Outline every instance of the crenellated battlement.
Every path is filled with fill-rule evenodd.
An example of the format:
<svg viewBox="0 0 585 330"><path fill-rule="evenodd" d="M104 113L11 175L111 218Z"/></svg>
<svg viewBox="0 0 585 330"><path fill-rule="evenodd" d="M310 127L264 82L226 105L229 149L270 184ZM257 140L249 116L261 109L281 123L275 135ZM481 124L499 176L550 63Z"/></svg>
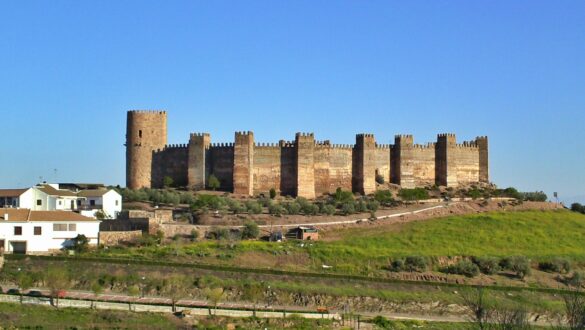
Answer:
<svg viewBox="0 0 585 330"><path fill-rule="evenodd" d="M144 114L161 115L166 115L167 113L166 111L162 110L130 110L129 113L136 114Z"/></svg>
<svg viewBox="0 0 585 330"><path fill-rule="evenodd" d="M210 137L210 135L209 133L205 133L193 132L195 133L190 133L190 139L206 137Z"/></svg>
<svg viewBox="0 0 585 330"><path fill-rule="evenodd" d="M309 198L335 192L338 187L362 194L371 194L377 190L376 178L381 175L386 182L400 185L404 188L422 187L435 184L450 187L489 182L488 159L488 136L478 136L471 140L458 143L454 133L438 133L436 141L415 144L413 134L394 134L394 143L376 143L374 133L360 133L355 135L355 144L335 144L328 140L315 140L314 132L295 132L294 139L275 142L255 142L253 131L236 131L232 141L211 143L211 134L206 132L190 132L188 144L167 144L166 111L158 110L132 110L127 113L126 155L127 165L127 186L133 189L162 186L163 178L168 176L183 187L198 190L207 187L209 175L214 174L220 181L220 190L249 195L265 193L273 188L281 194Z"/></svg>

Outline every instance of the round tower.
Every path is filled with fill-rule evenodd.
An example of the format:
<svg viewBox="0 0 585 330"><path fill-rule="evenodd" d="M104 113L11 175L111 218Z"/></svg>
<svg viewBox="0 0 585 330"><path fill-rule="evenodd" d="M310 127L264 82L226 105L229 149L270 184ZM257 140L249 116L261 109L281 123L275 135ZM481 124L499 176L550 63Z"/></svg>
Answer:
<svg viewBox="0 0 585 330"><path fill-rule="evenodd" d="M167 115L165 111L140 111L135 110L127 112L126 152L126 187L132 189L151 188L152 156L153 151L164 148L167 143Z"/></svg>

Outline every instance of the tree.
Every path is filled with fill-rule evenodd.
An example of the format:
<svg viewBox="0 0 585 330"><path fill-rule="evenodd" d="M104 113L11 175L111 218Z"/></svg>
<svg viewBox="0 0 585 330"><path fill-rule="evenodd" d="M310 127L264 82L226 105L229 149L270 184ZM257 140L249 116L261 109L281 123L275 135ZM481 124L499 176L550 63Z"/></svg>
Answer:
<svg viewBox="0 0 585 330"><path fill-rule="evenodd" d="M242 233L242 239L256 239L259 235L259 229L258 225L254 222L245 222L244 227Z"/></svg>
<svg viewBox="0 0 585 330"><path fill-rule="evenodd" d="M95 300L97 300L99 295L102 293L104 289L102 285L100 284L99 279L98 281L94 281L91 286L91 290L94 294ZM93 310L94 306L94 301L92 301L91 307Z"/></svg>
<svg viewBox="0 0 585 330"><path fill-rule="evenodd" d="M102 210L97 210L94 214L95 218L98 220L102 220L111 219L111 218L107 213Z"/></svg>
<svg viewBox="0 0 585 330"><path fill-rule="evenodd" d="M198 241L197 240L199 236L199 232L195 229L192 229L191 231L190 238L192 242Z"/></svg>
<svg viewBox="0 0 585 330"><path fill-rule="evenodd" d="M34 283L32 276L25 272L20 272L17 276L16 280L19 288L20 298L20 302L22 305L23 299L23 295L24 291L29 290L33 285L33 281Z"/></svg>
<svg viewBox="0 0 585 330"><path fill-rule="evenodd" d="M218 178L213 174L211 174L208 179L208 187L214 191L220 188L221 184Z"/></svg>
<svg viewBox="0 0 585 330"><path fill-rule="evenodd" d="M217 306L219 303L223 298L224 293L224 289L220 287L215 287L217 288L206 288L205 290L205 294L207 298L207 299L214 307L214 314L216 314Z"/></svg>
<svg viewBox="0 0 585 330"><path fill-rule="evenodd" d="M70 278L68 273L66 269L59 266L52 265L48 267L45 275L45 283L50 290L51 305L58 308L59 303L59 299L62 294L64 290L68 289L70 285ZM53 302L56 301L56 304Z"/></svg>
<svg viewBox="0 0 585 330"><path fill-rule="evenodd" d="M569 327L569 329L578 329L580 330L585 329L585 297L582 292L578 291L573 291L568 293L563 296L565 307L565 315L567 324Z"/></svg>
<svg viewBox="0 0 585 330"><path fill-rule="evenodd" d="M132 308L132 298L136 297L140 295L140 289L138 285L131 285L127 287L127 292L130 297L131 295L131 298L128 303L129 303L129 309L131 312Z"/></svg>
<svg viewBox="0 0 585 330"><path fill-rule="evenodd" d="M275 188L271 188L269 191L270 200L271 199L275 199L276 197L276 192Z"/></svg>
<svg viewBox="0 0 585 330"><path fill-rule="evenodd" d="M72 239L72 243L73 243L69 248L72 250L76 251L77 253L86 252L88 249L89 244L89 240L86 236L82 234L78 234L75 238Z"/></svg>
<svg viewBox="0 0 585 330"><path fill-rule="evenodd" d="M253 316L256 317L256 311L258 302L264 297L264 288L262 284L254 282L250 283L245 283L244 286L244 298L248 300L253 303Z"/></svg>
<svg viewBox="0 0 585 330"><path fill-rule="evenodd" d="M462 304L467 310L470 316L470 320L476 324L478 328L482 330L487 328L490 317L491 312L490 307L487 302L487 294L486 290L482 287L477 287L473 289L465 289L461 292L461 296Z"/></svg>
<svg viewBox="0 0 585 330"><path fill-rule="evenodd" d="M163 185L166 189L167 188L171 187L174 183L174 182L173 178L169 176L165 176L163 179Z"/></svg>
<svg viewBox="0 0 585 330"><path fill-rule="evenodd" d="M165 281L163 287L163 291L162 289L164 295L171 299L172 307L172 311L176 313L176 303L187 295L187 290L191 287L187 277L182 275L176 275L171 277Z"/></svg>

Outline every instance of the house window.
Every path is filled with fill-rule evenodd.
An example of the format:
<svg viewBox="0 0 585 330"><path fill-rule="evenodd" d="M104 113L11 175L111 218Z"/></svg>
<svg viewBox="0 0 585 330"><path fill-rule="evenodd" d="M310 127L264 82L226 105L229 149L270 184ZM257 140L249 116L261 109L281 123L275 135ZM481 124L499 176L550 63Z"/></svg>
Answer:
<svg viewBox="0 0 585 330"><path fill-rule="evenodd" d="M37 206L41 206L42 204L42 200L41 199L37 199L36 204Z"/></svg>
<svg viewBox="0 0 585 330"><path fill-rule="evenodd" d="M69 224L69 226L68 230L71 231L76 231L76 224Z"/></svg>
<svg viewBox="0 0 585 330"><path fill-rule="evenodd" d="M80 206L81 204L81 200L77 200L77 205Z"/></svg>
<svg viewBox="0 0 585 330"><path fill-rule="evenodd" d="M38 236L41 235L42 235L42 227L38 226L35 226L34 229L34 235Z"/></svg>
<svg viewBox="0 0 585 330"><path fill-rule="evenodd" d="M90 200L90 204L91 206L95 206L96 203L95 200Z"/></svg>
<svg viewBox="0 0 585 330"><path fill-rule="evenodd" d="M53 231L67 231L67 224L53 224Z"/></svg>
<svg viewBox="0 0 585 330"><path fill-rule="evenodd" d="M115 202L115 206L118 206L119 204L119 200L116 200Z"/></svg>
<svg viewBox="0 0 585 330"><path fill-rule="evenodd" d="M14 229L14 236L21 236L22 234L22 227L20 226L15 226Z"/></svg>
<svg viewBox="0 0 585 330"><path fill-rule="evenodd" d="M59 207L60 206L62 205L62 201L60 199L58 202Z"/></svg>

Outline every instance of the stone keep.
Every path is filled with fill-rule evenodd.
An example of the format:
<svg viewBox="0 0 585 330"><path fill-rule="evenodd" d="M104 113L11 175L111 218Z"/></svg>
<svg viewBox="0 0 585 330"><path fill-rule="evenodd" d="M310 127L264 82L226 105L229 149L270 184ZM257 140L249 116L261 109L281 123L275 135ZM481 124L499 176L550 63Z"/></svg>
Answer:
<svg viewBox="0 0 585 330"><path fill-rule="evenodd" d="M356 135L356 142L352 145L332 144L328 141L316 141L313 133L296 133L294 141L282 140L278 143L256 143L253 132L235 132L234 143L212 143L210 133L191 133L188 144L167 145L167 114L163 111L129 111L127 115L126 156L127 187L133 189L162 187L165 177L170 177L175 185L198 190L206 188L210 174L216 175L221 184L220 190L246 195L267 194L270 189L275 189L279 194L312 198L334 191L339 188L362 194L373 194L381 181L397 184L405 188L411 188L438 185L453 187L472 184L489 183L488 138L484 136L458 144L454 134L438 134L437 141L423 145L415 144L413 135L395 135L394 144L377 144L373 134L364 133Z"/></svg>

